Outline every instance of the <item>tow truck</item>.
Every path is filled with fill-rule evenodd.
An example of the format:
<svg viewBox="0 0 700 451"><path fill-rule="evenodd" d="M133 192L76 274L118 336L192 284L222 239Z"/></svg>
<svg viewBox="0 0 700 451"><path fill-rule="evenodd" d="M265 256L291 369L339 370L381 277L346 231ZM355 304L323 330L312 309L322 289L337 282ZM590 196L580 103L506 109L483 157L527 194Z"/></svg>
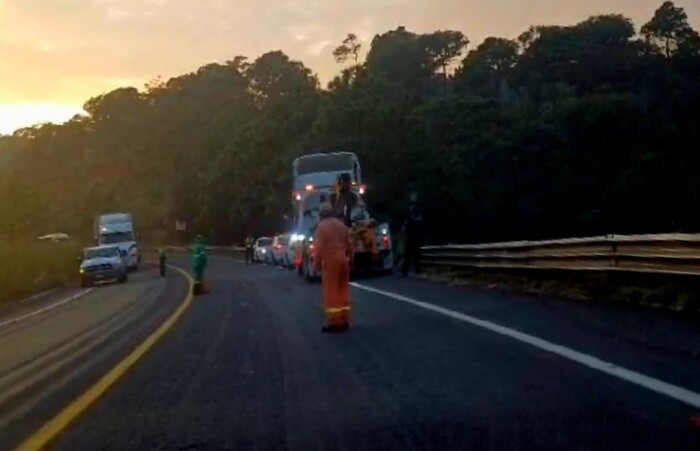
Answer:
<svg viewBox="0 0 700 451"><path fill-rule="evenodd" d="M296 158L293 164L293 195L295 211L295 231L292 235L292 242L296 252L295 265L298 273L311 282L320 280L321 274L315 273L313 260L314 252L313 237L319 221L319 209L322 202L329 200L336 187L341 174L351 174L352 190L360 200L350 213L351 223L350 232L354 246L353 266L351 270L353 276L375 272L390 273L393 269L392 241L388 224L378 222L372 218L362 199L367 189L362 183L360 165L356 155L351 152L338 152L336 153L317 153Z"/></svg>

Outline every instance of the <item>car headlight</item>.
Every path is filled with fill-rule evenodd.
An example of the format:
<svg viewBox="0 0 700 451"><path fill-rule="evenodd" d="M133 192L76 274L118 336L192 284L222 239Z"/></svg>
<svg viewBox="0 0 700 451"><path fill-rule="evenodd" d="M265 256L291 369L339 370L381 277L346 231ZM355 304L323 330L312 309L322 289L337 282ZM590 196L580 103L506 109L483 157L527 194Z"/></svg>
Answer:
<svg viewBox="0 0 700 451"><path fill-rule="evenodd" d="M266 249L261 249L261 251L264 255L266 253Z"/></svg>
<svg viewBox="0 0 700 451"><path fill-rule="evenodd" d="M80 274L84 274L85 273L85 269L81 267L80 269L79 267L79 272Z"/></svg>

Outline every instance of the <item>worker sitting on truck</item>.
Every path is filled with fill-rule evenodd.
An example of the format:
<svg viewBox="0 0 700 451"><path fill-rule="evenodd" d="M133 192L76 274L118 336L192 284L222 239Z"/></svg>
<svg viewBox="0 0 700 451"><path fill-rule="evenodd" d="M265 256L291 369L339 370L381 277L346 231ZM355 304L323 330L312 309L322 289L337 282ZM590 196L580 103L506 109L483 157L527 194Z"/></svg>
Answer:
<svg viewBox="0 0 700 451"><path fill-rule="evenodd" d="M333 216L333 210L330 204L323 204L320 208L321 221L317 227L314 240L315 248L314 269L316 273L322 273L323 299L327 323L321 330L325 333L334 333L347 331L349 327L350 299L350 268L353 256L353 252L348 229L341 221Z"/></svg>
<svg viewBox="0 0 700 451"><path fill-rule="evenodd" d="M331 193L330 199L333 210L333 214L344 222L347 227L350 227L352 222L351 214L358 202L358 196L352 190L352 180L349 173L342 173L337 179L335 192Z"/></svg>
<svg viewBox="0 0 700 451"><path fill-rule="evenodd" d="M207 265L207 256L206 247L204 244L204 239L202 235L198 235L193 250L193 268L195 277L194 278L193 294L199 294L203 293L203 283L204 271Z"/></svg>

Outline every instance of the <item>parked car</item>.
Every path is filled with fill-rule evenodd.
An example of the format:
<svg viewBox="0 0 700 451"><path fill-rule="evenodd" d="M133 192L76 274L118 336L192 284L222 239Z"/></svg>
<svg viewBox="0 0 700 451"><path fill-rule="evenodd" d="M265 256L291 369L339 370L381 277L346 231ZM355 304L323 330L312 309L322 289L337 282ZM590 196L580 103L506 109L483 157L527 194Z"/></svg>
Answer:
<svg viewBox="0 0 700 451"><path fill-rule="evenodd" d="M294 269L298 269L301 262L301 249L305 236L301 234L292 234L290 238L286 253L286 262L288 263L287 268L291 270Z"/></svg>
<svg viewBox="0 0 700 451"><path fill-rule="evenodd" d="M262 262L267 263L271 248L273 239L269 237L259 237L254 244L253 259L254 262Z"/></svg>
<svg viewBox="0 0 700 451"><path fill-rule="evenodd" d="M321 273L317 273L314 269L314 238L313 234L310 234L301 241L300 260L298 270L298 274L303 276L309 283L316 283L321 281L322 275Z"/></svg>
<svg viewBox="0 0 700 451"><path fill-rule="evenodd" d="M115 282L123 283L127 281L127 261L120 251L119 245L103 245L84 249L82 260L80 267L81 287L88 287L97 282L117 281Z"/></svg>
<svg viewBox="0 0 700 451"><path fill-rule="evenodd" d="M279 235L276 235L273 240L270 255L270 261L273 265L277 265L287 267L290 265L287 254L287 249L289 245L290 238L290 234L283 234Z"/></svg>

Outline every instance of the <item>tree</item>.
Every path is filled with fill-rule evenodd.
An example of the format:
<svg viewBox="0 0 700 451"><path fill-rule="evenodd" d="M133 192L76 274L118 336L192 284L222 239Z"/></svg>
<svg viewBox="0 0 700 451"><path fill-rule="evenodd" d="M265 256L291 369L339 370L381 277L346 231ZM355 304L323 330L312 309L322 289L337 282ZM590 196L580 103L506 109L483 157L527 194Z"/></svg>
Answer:
<svg viewBox="0 0 700 451"><path fill-rule="evenodd" d="M401 27L376 35L362 63L356 38L349 34L337 56L349 62L323 90L311 69L278 50L252 58L237 56L223 64L211 63L165 81L157 79L142 90L122 87L86 101L86 113L62 125L38 124L0 138L0 217L0 236L31 237L58 229L89 240L92 215L116 209L134 212L145 241L165 242L172 238L174 219L187 219L190 233L204 232L215 242L230 244L250 233L273 234L286 228L281 218L290 211L290 166L294 157L310 151L349 150L358 153L369 188L366 199L374 214L398 226L411 190L418 191L427 216L430 242L470 242L632 232L698 231L700 220L687 206L700 203L700 179L693 174L700 165L700 131L694 119L700 114L700 46L681 9L664 4L644 30L646 40L635 38L633 22L618 14L597 15L570 26L532 26L515 41L491 36L465 56L454 74L450 69L466 48L467 38L457 30L418 34Z"/></svg>
<svg viewBox="0 0 700 451"><path fill-rule="evenodd" d="M448 67L456 58L460 56L469 42L468 38L460 31L445 30L441 30L429 34L421 35L419 39L432 60L432 65L442 69L443 76L447 79L448 73Z"/></svg>
<svg viewBox="0 0 700 451"><path fill-rule="evenodd" d="M513 41L501 38L489 37L474 50L469 53L464 59L456 74L456 79L461 86L474 93L492 97L496 96L500 87L506 80L518 60L518 44Z"/></svg>
<svg viewBox="0 0 700 451"><path fill-rule="evenodd" d="M683 48L697 52L700 47L698 34L689 24L687 15L684 9L680 7L676 7L674 3L670 1L666 1L656 11L652 19L642 27L641 33L652 46L662 52L666 59L670 58Z"/></svg>
<svg viewBox="0 0 700 451"><path fill-rule="evenodd" d="M333 55L335 59L338 63L343 63L352 58L356 64L358 62L359 54L361 47L362 47L358 40L358 38L354 33L349 33L340 46L336 47L333 51Z"/></svg>

